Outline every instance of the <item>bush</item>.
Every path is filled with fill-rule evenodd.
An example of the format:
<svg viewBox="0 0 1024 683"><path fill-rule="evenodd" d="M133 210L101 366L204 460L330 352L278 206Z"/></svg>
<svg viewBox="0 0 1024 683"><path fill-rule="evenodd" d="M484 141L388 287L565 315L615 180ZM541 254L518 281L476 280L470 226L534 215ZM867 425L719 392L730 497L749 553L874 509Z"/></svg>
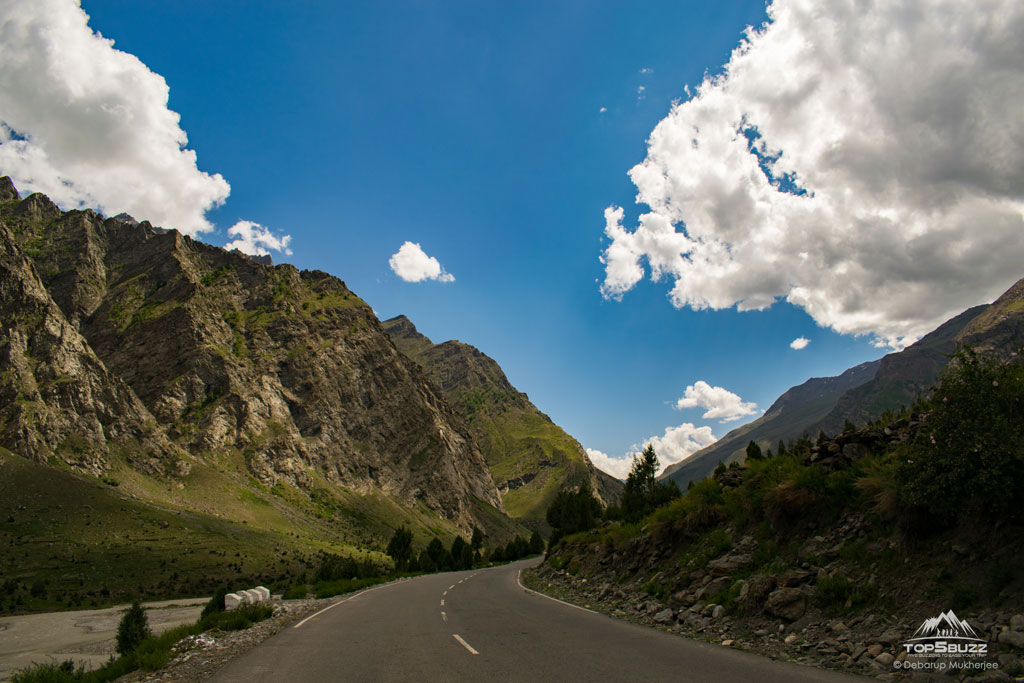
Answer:
<svg viewBox="0 0 1024 683"><path fill-rule="evenodd" d="M11 679L11 683L71 683L82 680L84 673L84 665L77 668L72 660L66 660L58 664L57 662L50 663L34 664L14 673Z"/></svg>
<svg viewBox="0 0 1024 683"><path fill-rule="evenodd" d="M301 584L289 588L285 591L282 597L286 600L300 599L304 599L308 593L308 588L305 584Z"/></svg>
<svg viewBox="0 0 1024 683"><path fill-rule="evenodd" d="M903 488L907 504L925 509L936 518L953 520L969 502L993 516L1002 517L1020 515L1022 507L1021 493L1024 489L1024 363L1018 362L1002 365L978 358L970 348L958 350L941 378L940 385L924 407L930 412L914 442L897 453L899 460L896 476Z"/></svg>
<svg viewBox="0 0 1024 683"><path fill-rule="evenodd" d="M119 624L116 639L118 653L124 655L132 653L146 638L150 637L151 633L145 611L136 600L125 612Z"/></svg>
<svg viewBox="0 0 1024 683"><path fill-rule="evenodd" d="M204 608L201 614L200 618L204 618L211 614L225 610L225 604L224 599L229 591L225 586L218 589Z"/></svg>
<svg viewBox="0 0 1024 683"><path fill-rule="evenodd" d="M200 632L215 629L226 631L246 629L256 622L261 621L273 615L273 609L268 605L248 604L231 611L216 612L200 620L198 624Z"/></svg>
<svg viewBox="0 0 1024 683"><path fill-rule="evenodd" d="M832 615L837 615L860 609L871 602L876 597L877 589L872 584L855 584L841 574L833 577L825 576L817 581L815 588L815 599L818 604Z"/></svg>

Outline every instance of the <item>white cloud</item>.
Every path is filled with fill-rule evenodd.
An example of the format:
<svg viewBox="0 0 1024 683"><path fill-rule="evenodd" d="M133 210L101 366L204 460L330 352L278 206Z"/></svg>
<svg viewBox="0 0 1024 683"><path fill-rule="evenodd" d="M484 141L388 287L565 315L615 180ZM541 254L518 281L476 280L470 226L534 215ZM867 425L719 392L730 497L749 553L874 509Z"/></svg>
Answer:
<svg viewBox="0 0 1024 683"><path fill-rule="evenodd" d="M675 408L679 410L701 407L708 410L701 416L705 419L720 419L724 423L737 420L744 416L757 414L757 404L752 402L743 402L739 396L722 387L713 387L706 382L702 380L686 388L684 396L676 401Z"/></svg>
<svg viewBox="0 0 1024 683"><path fill-rule="evenodd" d="M181 128L179 115L168 109L169 89L165 81L133 55L114 49L113 42L90 30L88 17L75 0L0 0L0 164L0 171L11 176L19 190L44 192L63 208L95 208L107 214L124 211L157 224L191 234L212 230L204 212L223 203L231 188L219 174L210 175L197 169L196 152L185 148L187 136Z"/></svg>
<svg viewBox="0 0 1024 683"><path fill-rule="evenodd" d="M621 480L626 479L632 467L633 459L649 444L653 446L659 461L659 475L669 466L685 459L691 455L717 441L709 426L697 427L690 423L685 423L677 427L668 427L662 436L653 436L643 441L643 446L635 445L627 455L620 457L612 457L596 449L586 448L588 456L595 467Z"/></svg>
<svg viewBox="0 0 1024 683"><path fill-rule="evenodd" d="M590 460L595 467L620 480L625 480L629 473L632 465L632 460L631 456L626 456L615 458L595 449L585 448Z"/></svg>
<svg viewBox="0 0 1024 683"><path fill-rule="evenodd" d="M604 113L608 111L607 108L608 107L601 106L599 110L600 113Z"/></svg>
<svg viewBox="0 0 1024 683"><path fill-rule="evenodd" d="M685 423L677 427L666 428L663 436L653 436L643 442L645 446L649 444L653 446L660 463L659 475L669 466L685 459L694 453L716 442L717 438L713 434L711 428L706 426L696 427L690 423ZM634 446L634 452L642 450Z"/></svg>
<svg viewBox="0 0 1024 683"><path fill-rule="evenodd" d="M624 226L622 208L607 209L604 296L618 299L643 277L645 258L655 281L664 275L674 279L670 297L675 307L765 309L780 297L806 310L818 323L842 333L875 335L876 342L900 348L969 306L993 299L1020 276L1024 250L1024 49L1024 4L1013 0L937 0L927 3L857 3L846 0L777 0L768 7L771 23L747 34L720 75L706 78L692 98L675 105L649 136L647 158L630 171L639 203L649 207L633 229Z"/></svg>
<svg viewBox="0 0 1024 683"><path fill-rule="evenodd" d="M276 236L272 233L269 228L250 221L240 221L228 229L228 234L237 238L223 246L226 250L237 249L247 254L254 255L268 255L271 249L288 255L292 255L292 251L289 247L291 240L291 235Z"/></svg>
<svg viewBox="0 0 1024 683"><path fill-rule="evenodd" d="M454 276L444 270L436 258L427 255L418 243L407 241L389 259L390 268L403 280L409 282L418 282L429 279L446 283L455 281Z"/></svg>
<svg viewBox="0 0 1024 683"><path fill-rule="evenodd" d="M645 67L643 67L638 71L642 74L648 75L653 73L653 68Z"/></svg>
<svg viewBox="0 0 1024 683"><path fill-rule="evenodd" d="M645 94L646 86L640 85L637 89L637 97L638 101L645 99Z"/></svg>
<svg viewBox="0 0 1024 683"><path fill-rule="evenodd" d="M793 340L790 345L791 348L797 350L801 350L805 348L809 345L810 341L809 339L801 336Z"/></svg>

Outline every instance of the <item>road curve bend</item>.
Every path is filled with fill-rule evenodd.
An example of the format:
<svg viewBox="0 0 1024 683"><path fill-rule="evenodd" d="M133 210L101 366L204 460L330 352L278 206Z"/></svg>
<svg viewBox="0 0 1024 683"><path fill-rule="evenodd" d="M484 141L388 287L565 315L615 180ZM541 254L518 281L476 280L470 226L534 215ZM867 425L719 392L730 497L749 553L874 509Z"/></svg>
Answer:
<svg viewBox="0 0 1024 683"><path fill-rule="evenodd" d="M864 678L776 661L728 648L679 637L572 606L524 589L517 580L518 571L537 562L529 560L489 569L429 575L379 586L339 600L230 662L211 679L217 683L253 683L261 681L318 682L518 682L559 681L757 683L850 683Z"/></svg>

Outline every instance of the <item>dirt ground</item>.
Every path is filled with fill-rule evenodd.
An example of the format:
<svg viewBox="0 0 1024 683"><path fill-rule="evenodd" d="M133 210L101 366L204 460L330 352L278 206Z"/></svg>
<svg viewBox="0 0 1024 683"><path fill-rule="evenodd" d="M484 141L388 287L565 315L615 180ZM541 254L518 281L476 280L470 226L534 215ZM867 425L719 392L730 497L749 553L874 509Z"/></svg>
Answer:
<svg viewBox="0 0 1024 683"><path fill-rule="evenodd" d="M0 617L0 681L8 681L14 672L35 662L73 660L90 668L97 667L109 659L115 652L116 629L126 605L97 610L57 612L9 617ZM209 598L144 603L150 626L154 633L160 633L174 627L196 621Z"/></svg>

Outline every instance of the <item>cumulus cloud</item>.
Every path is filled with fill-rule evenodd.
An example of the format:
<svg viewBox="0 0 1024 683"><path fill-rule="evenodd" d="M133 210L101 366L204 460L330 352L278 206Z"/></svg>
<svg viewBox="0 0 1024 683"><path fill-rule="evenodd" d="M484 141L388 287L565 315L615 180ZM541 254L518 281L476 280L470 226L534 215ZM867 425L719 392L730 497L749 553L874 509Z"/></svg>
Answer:
<svg viewBox="0 0 1024 683"><path fill-rule="evenodd" d="M612 457L596 449L586 448L588 456L595 467L621 480L626 479L632 467L633 460L648 444L653 446L659 461L659 475L669 466L679 462L717 441L710 427L705 426L697 427L689 422L675 427L668 427L662 436L656 435L644 440L642 446L634 444L627 455L620 457Z"/></svg>
<svg viewBox="0 0 1024 683"><path fill-rule="evenodd" d="M676 308L762 310L782 298L806 310L820 324L841 333L872 334L879 345L902 347L967 307L994 298L1020 276L1024 249L1024 116L1024 4L1013 0L937 0L927 3L857 3L846 0L776 0L768 7L769 23L747 32L720 75L707 77L690 98L676 104L649 136L647 158L629 172L640 204L649 208L628 228L621 207L607 208L604 296L618 299L645 276L644 260L654 281L664 276L673 280L670 298Z"/></svg>
<svg viewBox="0 0 1024 683"><path fill-rule="evenodd" d="M685 459L694 453L718 441L709 426L696 427L690 423L684 423L676 427L668 427L662 436L653 436L644 441L644 447L648 444L652 445L658 457L660 465L659 475L669 466ZM643 449L634 446L633 450L638 452Z"/></svg>
<svg viewBox="0 0 1024 683"><path fill-rule="evenodd" d="M801 336L793 340L790 345L791 349L800 350L806 348L811 341L809 339Z"/></svg>
<svg viewBox="0 0 1024 683"><path fill-rule="evenodd" d="M686 388L684 396L676 401L675 408L679 410L701 407L708 410L701 416L705 419L721 419L722 423L734 421L746 416L757 414L757 404L752 402L743 402L739 396L722 387L710 385L706 382L701 380Z"/></svg>
<svg viewBox="0 0 1024 683"><path fill-rule="evenodd" d="M653 73L653 68L647 67L643 67L638 71L642 74L648 75Z"/></svg>
<svg viewBox="0 0 1024 683"><path fill-rule="evenodd" d="M111 42L89 28L89 18L76 0L0 0L0 172L10 175L20 190L44 192L63 208L95 208L107 214L124 211L157 224L191 234L212 230L204 212L225 202L230 186L219 174L210 175L198 169L195 151L186 149L187 139L178 114L168 109L169 89L164 79L132 55L115 49Z"/></svg>
<svg viewBox="0 0 1024 683"><path fill-rule="evenodd" d="M456 279L449 273L445 271L437 259L426 254L418 243L407 241L390 257L389 264L393 272L403 280L409 282L418 282L429 279L447 283L452 282Z"/></svg>
<svg viewBox="0 0 1024 683"><path fill-rule="evenodd" d="M292 251L289 247L291 240L291 235L276 236L272 233L269 228L253 222L243 220L238 222L228 229L228 234L236 238L223 247L228 250L237 249L247 254L254 255L268 255L271 249L291 256Z"/></svg>
<svg viewBox="0 0 1024 683"><path fill-rule="evenodd" d="M599 110L599 113L603 113L607 112L607 107L602 106Z"/></svg>
<svg viewBox="0 0 1024 683"><path fill-rule="evenodd" d="M632 464L632 456L625 456L617 458L612 457L596 449L587 448L585 449L590 460L595 467L620 480L625 480L629 474Z"/></svg>

